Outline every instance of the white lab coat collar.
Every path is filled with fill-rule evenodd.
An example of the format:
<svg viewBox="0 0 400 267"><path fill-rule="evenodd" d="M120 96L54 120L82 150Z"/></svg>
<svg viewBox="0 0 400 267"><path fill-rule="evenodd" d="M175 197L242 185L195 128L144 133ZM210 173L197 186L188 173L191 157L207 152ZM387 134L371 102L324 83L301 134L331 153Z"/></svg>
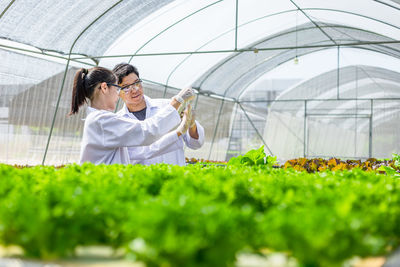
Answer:
<svg viewBox="0 0 400 267"><path fill-rule="evenodd" d="M86 117L81 120L84 121L85 121L90 114L97 111L104 112L102 113L108 112L113 113L113 112L105 110L101 110L94 108L90 106L88 106L86 110Z"/></svg>
<svg viewBox="0 0 400 267"><path fill-rule="evenodd" d="M91 113L97 110L98 109L93 108L89 106L88 105L86 112L86 116L87 116Z"/></svg>

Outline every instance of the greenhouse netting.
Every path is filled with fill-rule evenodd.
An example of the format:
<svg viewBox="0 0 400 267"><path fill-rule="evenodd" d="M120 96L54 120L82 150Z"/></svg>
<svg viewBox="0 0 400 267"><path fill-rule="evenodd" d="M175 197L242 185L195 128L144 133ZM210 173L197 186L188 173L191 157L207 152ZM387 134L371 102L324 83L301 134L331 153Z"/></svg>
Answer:
<svg viewBox="0 0 400 267"><path fill-rule="evenodd" d="M80 1L2 0L0 6L0 162L25 165L48 164L59 165L78 161L85 114L67 116L70 108L73 77L77 69L84 67L103 66L111 69L120 62L131 63L138 68L144 83L145 95L157 98L169 98L182 88L192 86L196 92L196 117L205 128L205 144L200 150L185 150L185 156L214 160L226 160L263 144L266 152L283 160L299 157L384 158L400 150L400 129L397 125L400 113L400 0L346 0L328 1L306 0L216 0Z"/></svg>

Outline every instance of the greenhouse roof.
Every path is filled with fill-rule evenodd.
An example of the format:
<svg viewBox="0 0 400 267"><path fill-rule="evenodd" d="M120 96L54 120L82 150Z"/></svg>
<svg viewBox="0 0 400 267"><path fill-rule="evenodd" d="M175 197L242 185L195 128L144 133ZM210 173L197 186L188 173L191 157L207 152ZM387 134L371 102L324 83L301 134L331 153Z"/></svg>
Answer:
<svg viewBox="0 0 400 267"><path fill-rule="evenodd" d="M214 1L177 0L123 1L28 1L14 0L0 2L0 37L3 41L3 48L11 48L4 45L4 41L8 40L40 49L41 53L56 52L63 56L68 55L73 60L82 60L89 57L96 63L110 68L121 61L130 62L138 67L143 78L161 84L179 88L192 84L202 94L212 94L240 101L244 98L247 90L256 80L295 58L338 48L349 49L357 49L386 55L398 61L400 57L400 22L398 15L400 8L400 0L358 0L348 1L286 0L274 1L252 0L240 1L236 0ZM373 58L367 65L375 66Z"/></svg>

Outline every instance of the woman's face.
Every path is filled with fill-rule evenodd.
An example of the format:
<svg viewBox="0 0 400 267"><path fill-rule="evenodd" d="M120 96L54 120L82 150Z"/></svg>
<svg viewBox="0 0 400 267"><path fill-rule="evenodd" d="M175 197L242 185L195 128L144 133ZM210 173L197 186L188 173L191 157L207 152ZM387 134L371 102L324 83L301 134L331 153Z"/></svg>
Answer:
<svg viewBox="0 0 400 267"><path fill-rule="evenodd" d="M126 90L121 90L120 95L120 96L123 100L127 106L131 107L140 106L144 104L145 105L144 95L143 90L142 84L137 82L139 81L139 77L134 73L130 73L130 74L124 77L119 85L122 87L125 87L131 85L128 90L128 88L124 89ZM137 83L133 86L132 84Z"/></svg>

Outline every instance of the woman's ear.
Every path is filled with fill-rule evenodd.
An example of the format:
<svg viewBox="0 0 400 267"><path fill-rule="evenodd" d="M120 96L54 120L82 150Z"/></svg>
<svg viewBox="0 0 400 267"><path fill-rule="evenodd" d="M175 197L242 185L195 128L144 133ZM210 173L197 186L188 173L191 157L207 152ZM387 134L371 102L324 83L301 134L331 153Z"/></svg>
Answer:
<svg viewBox="0 0 400 267"><path fill-rule="evenodd" d="M100 90L101 88L102 93L106 94L109 89L107 83L106 82L102 82L100 85Z"/></svg>

